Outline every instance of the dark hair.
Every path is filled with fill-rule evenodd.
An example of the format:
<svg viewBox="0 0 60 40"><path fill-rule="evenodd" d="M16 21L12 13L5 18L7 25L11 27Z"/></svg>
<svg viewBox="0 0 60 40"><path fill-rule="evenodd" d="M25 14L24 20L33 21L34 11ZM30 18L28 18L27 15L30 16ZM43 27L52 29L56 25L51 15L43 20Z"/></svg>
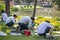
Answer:
<svg viewBox="0 0 60 40"><path fill-rule="evenodd" d="M46 22L50 23L50 21L46 20Z"/></svg>
<svg viewBox="0 0 60 40"><path fill-rule="evenodd" d="M33 17L30 18L33 20L35 20L35 18Z"/></svg>
<svg viewBox="0 0 60 40"><path fill-rule="evenodd" d="M1 13L4 13L6 11L2 10L1 9Z"/></svg>
<svg viewBox="0 0 60 40"><path fill-rule="evenodd" d="M15 15L14 13L13 17L17 17L16 13Z"/></svg>

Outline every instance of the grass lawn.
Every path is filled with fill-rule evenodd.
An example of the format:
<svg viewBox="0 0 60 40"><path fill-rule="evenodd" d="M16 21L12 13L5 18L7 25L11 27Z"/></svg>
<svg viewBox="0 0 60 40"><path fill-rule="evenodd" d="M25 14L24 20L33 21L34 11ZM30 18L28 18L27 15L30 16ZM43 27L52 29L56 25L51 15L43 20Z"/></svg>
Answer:
<svg viewBox="0 0 60 40"><path fill-rule="evenodd" d="M49 40L51 39L46 39L42 38L39 36L33 35L35 36L30 35L32 36L23 36L25 35L17 36L13 36L9 34L9 30L11 29L8 29L5 25L5 23L0 22L0 30L6 33L8 35L5 37L0 36L0 40ZM60 40L60 37L59 37L55 39L52 40Z"/></svg>

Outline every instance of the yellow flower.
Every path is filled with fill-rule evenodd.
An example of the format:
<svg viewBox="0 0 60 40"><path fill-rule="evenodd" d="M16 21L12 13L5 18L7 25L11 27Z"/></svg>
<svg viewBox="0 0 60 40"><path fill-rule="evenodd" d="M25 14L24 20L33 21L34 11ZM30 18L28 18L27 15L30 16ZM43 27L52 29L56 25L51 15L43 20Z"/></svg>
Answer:
<svg viewBox="0 0 60 40"><path fill-rule="evenodd" d="M8 29L7 28L6 33L10 33L11 31L12 30Z"/></svg>

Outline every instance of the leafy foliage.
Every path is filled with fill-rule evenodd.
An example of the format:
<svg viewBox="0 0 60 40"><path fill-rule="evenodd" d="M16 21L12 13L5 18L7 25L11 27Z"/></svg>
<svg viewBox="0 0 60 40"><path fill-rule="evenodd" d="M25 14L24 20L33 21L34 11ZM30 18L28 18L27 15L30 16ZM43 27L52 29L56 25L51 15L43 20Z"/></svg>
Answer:
<svg viewBox="0 0 60 40"><path fill-rule="evenodd" d="M59 21L60 21L60 18L56 17L56 20Z"/></svg>
<svg viewBox="0 0 60 40"><path fill-rule="evenodd" d="M1 14L1 10L4 10L5 8L5 4L4 3L0 3L0 16Z"/></svg>
<svg viewBox="0 0 60 40"><path fill-rule="evenodd" d="M58 4L58 8L60 8L60 0L51 0L54 2L57 4Z"/></svg>
<svg viewBox="0 0 60 40"><path fill-rule="evenodd" d="M16 12L20 10L16 7L11 7L10 9L11 13L12 11Z"/></svg>

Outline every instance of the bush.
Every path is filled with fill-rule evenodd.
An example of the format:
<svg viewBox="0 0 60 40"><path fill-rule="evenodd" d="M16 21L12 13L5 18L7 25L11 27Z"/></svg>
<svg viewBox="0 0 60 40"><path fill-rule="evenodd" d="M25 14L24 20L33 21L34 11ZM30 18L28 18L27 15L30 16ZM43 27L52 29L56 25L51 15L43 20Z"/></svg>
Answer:
<svg viewBox="0 0 60 40"><path fill-rule="evenodd" d="M60 21L60 18L57 17L56 20L59 21Z"/></svg>
<svg viewBox="0 0 60 40"><path fill-rule="evenodd" d="M5 9L5 4L3 3L0 4L0 13L1 13L1 10L4 10ZM1 14L0 14L1 15Z"/></svg>
<svg viewBox="0 0 60 40"><path fill-rule="evenodd" d="M38 16L39 20L40 19L44 18L42 16Z"/></svg>
<svg viewBox="0 0 60 40"><path fill-rule="evenodd" d="M12 11L16 12L20 10L19 9L15 7L11 7L10 9L11 13Z"/></svg>

